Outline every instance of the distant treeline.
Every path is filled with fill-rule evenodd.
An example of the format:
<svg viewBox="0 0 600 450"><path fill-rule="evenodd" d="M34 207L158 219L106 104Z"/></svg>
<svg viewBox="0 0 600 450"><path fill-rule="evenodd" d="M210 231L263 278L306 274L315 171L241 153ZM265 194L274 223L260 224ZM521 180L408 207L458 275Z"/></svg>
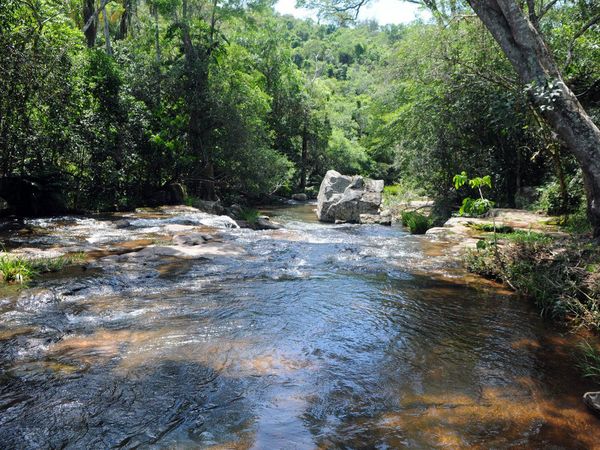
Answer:
<svg viewBox="0 0 600 450"><path fill-rule="evenodd" d="M276 15L268 1L238 2L183 0L117 0L37 1L3 0L0 6L0 177L33 176L64 188L70 208L94 210L122 209L144 204L173 185L183 185L190 196L205 199L244 197L250 201L273 193L313 192L328 168L403 183L427 194L457 202L451 181L462 169L474 175L491 174L498 204L514 206L527 187L552 182L560 189L561 207L568 207L565 196L577 197L582 187L575 164L529 106L524 86L520 85L506 59L480 22L467 16L444 27L430 22L402 26L323 24ZM544 32L557 58L563 62L565 77L596 122L600 113L600 60L597 47L600 33L595 27L573 41L573 33L599 9L591 2L559 3L551 12Z"/></svg>

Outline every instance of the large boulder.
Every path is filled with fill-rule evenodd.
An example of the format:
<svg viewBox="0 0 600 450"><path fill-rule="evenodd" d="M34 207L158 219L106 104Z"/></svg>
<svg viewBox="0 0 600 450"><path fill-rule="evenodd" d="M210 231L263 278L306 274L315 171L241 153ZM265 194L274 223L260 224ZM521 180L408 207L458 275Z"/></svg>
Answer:
<svg viewBox="0 0 600 450"><path fill-rule="evenodd" d="M330 169L322 182L317 199L317 216L320 221L329 222L344 222L359 223L361 214L365 215L378 215L381 202L384 184L383 180L375 180L364 178L360 176L346 176Z"/></svg>

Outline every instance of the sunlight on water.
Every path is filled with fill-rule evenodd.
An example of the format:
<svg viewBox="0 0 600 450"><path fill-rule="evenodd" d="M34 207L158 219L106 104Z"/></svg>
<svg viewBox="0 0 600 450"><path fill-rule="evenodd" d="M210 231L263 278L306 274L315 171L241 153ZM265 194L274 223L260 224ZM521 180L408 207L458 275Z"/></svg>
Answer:
<svg viewBox="0 0 600 450"><path fill-rule="evenodd" d="M84 248L92 259L87 270L43 279L38 285L0 298L0 347L2 378L0 389L0 440L5 448L107 448L111 447L244 449L315 448L502 448L593 448L600 440L599 421L585 410L579 397L588 387L574 369L572 342L543 324L533 307L494 285L481 283L450 264L442 246L425 242L396 227L317 224L310 204L267 211L284 229L264 231L231 228L226 219L185 211L175 215L151 211L100 218L64 218L29 221L27 232L10 234L12 245ZM210 233L214 239L205 244L186 247L173 245L173 233Z"/></svg>

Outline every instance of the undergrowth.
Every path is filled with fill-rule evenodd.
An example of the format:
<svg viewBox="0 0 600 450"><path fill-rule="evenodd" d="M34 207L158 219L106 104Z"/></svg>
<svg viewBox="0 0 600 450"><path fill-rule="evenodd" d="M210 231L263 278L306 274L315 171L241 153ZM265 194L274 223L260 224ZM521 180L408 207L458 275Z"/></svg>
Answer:
<svg viewBox="0 0 600 450"><path fill-rule="evenodd" d="M579 345L581 358L580 357L579 367L584 377L592 379L597 382L600 382L600 351L589 343L588 341L584 341Z"/></svg>
<svg viewBox="0 0 600 450"><path fill-rule="evenodd" d="M388 185L384 186L382 203L385 208L392 209L406 203L413 201L426 199L425 192L422 187L420 187L414 182L402 181L393 185Z"/></svg>
<svg viewBox="0 0 600 450"><path fill-rule="evenodd" d="M401 215L401 219L404 226L408 227L411 234L425 234L428 229L432 227L432 222L430 218L419 213L415 211L404 211Z"/></svg>

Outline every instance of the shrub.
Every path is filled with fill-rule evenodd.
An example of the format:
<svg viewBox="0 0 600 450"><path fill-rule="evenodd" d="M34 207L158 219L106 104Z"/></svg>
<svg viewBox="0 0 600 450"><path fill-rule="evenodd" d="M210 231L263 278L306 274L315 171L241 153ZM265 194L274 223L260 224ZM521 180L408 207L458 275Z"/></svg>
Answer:
<svg viewBox="0 0 600 450"><path fill-rule="evenodd" d="M417 212L413 211L406 211L402 213L401 217L403 225L407 227L411 234L425 234L428 229L432 227L431 221L429 218Z"/></svg>
<svg viewBox="0 0 600 450"><path fill-rule="evenodd" d="M255 209L251 208L243 208L239 215L240 219L245 221L249 224L252 225L256 223L258 219L259 215L259 211Z"/></svg>
<svg viewBox="0 0 600 450"><path fill-rule="evenodd" d="M404 180L392 185L385 185L383 193L383 205L389 208L399 204L406 203L411 201L425 198L425 193L422 187L417 186L416 183Z"/></svg>
<svg viewBox="0 0 600 450"><path fill-rule="evenodd" d="M551 181L538 189L539 199L536 206L540 210L549 215L553 215L570 214L576 212L580 209L582 204L586 204L584 194L580 185L580 181L576 176L566 185L566 198L564 198L558 181Z"/></svg>
<svg viewBox="0 0 600 450"><path fill-rule="evenodd" d="M492 188L491 177L487 175L483 177L476 177L469 180L467 173L464 171L454 176L453 181L454 186L457 190L463 186L468 184L471 189L477 189L480 198L475 199L468 197L464 198L459 211L459 216L472 216L476 217L484 215L494 206L494 202L484 197L483 192L484 187Z"/></svg>

